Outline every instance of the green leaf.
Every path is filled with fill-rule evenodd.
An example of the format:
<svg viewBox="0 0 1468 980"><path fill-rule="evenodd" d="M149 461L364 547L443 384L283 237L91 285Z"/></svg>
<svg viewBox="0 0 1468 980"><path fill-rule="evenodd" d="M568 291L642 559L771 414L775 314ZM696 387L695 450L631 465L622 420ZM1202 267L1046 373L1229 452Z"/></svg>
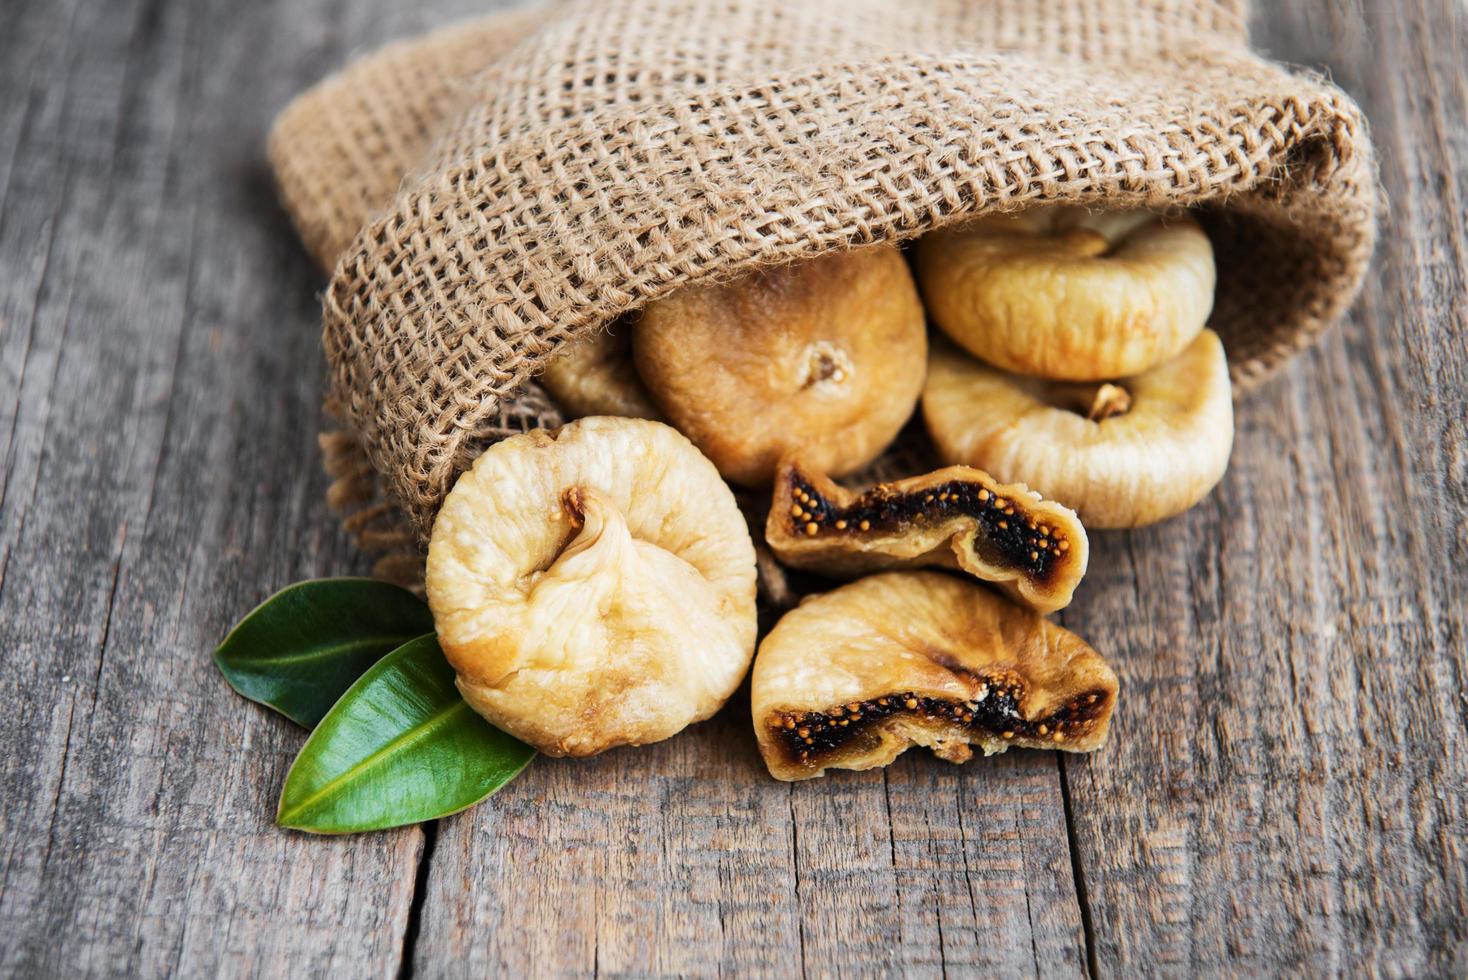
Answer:
<svg viewBox="0 0 1468 980"><path fill-rule="evenodd" d="M265 601L238 624L215 651L215 661L232 687L245 697L271 707L307 728L314 727L348 687L385 654L435 628L427 605L405 589L364 577L310 580L287 587Z"/></svg>
<svg viewBox="0 0 1468 980"><path fill-rule="evenodd" d="M384 657L347 691L315 729L287 774L276 821L283 826L320 833L341 833L388 828L447 816L477 803L520 773L536 751L488 724L468 707L454 686L454 672L445 659L433 634L413 640Z"/></svg>

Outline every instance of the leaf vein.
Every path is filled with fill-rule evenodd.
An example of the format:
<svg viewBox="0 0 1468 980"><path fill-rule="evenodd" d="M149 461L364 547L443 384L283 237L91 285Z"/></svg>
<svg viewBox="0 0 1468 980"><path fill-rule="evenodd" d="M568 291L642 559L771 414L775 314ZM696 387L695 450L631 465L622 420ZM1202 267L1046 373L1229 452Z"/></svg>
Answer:
<svg viewBox="0 0 1468 980"><path fill-rule="evenodd" d="M462 709L467 710L467 704L460 700L435 713L410 730L395 737L339 775L330 780L299 802L288 808L283 804L278 814L278 820L288 825L294 818L334 792L345 783L377 766L399 751L408 748L438 728L452 715Z"/></svg>
<svg viewBox="0 0 1468 980"><path fill-rule="evenodd" d="M244 666L289 663L327 658L343 651L372 647L388 646L392 650L423 634L415 632L403 634L385 635L342 642L326 647L316 648L303 652L265 656L253 655L231 658L229 652L222 652L222 657L232 665Z"/></svg>

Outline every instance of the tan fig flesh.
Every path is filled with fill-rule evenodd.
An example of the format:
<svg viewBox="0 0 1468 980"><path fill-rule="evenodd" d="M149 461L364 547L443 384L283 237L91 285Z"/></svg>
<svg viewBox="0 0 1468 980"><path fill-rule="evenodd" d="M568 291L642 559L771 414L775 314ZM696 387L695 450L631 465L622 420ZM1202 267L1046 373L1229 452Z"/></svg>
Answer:
<svg viewBox="0 0 1468 980"><path fill-rule="evenodd" d="M1000 479L1022 483L1074 509L1088 529L1134 527L1160 521L1189 509L1213 489L1227 468L1234 433L1231 384L1222 344L1212 330L1205 330L1177 357L1135 376L1104 385L1053 382L1002 372L944 343L932 349L922 411L930 434L943 461L978 467Z"/></svg>
<svg viewBox="0 0 1468 980"><path fill-rule="evenodd" d="M752 716L761 752L772 775L785 781L821 776L827 768L865 769L886 765L912 745L926 746L943 759L965 762L977 745L987 756L1015 746L1085 752L1104 744L1118 689L1115 673L1094 650L1074 634L971 583L937 572L893 572L868 577L808 600L785 615L759 646L751 681Z"/></svg>
<svg viewBox="0 0 1468 980"><path fill-rule="evenodd" d="M637 373L631 357L631 322L624 318L602 330L570 344L545 366L540 381L567 418L590 416L612 416L661 420L661 415Z"/></svg>
<svg viewBox="0 0 1468 980"><path fill-rule="evenodd" d="M1193 218L1185 213L1165 216L1146 211L1094 211L1072 206L1039 206L1013 214L995 215L926 235L916 246L914 263L929 317L952 339L976 357L1005 370L1046 378L1082 381L1109 379L1137 373L1176 355L1199 333L1212 311L1216 274L1211 242Z"/></svg>
<svg viewBox="0 0 1468 980"><path fill-rule="evenodd" d="M926 369L927 339L923 310L905 259L895 247L885 245L829 254L803 262L758 271L733 282L687 287L644 307L634 330L633 351L638 372L665 416L712 460L726 479L751 487L768 487L780 458L793 451L835 475L857 470L881 453L912 414Z"/></svg>
<svg viewBox="0 0 1468 980"><path fill-rule="evenodd" d="M766 542L786 565L839 577L850 577L873 571L929 566L958 569L995 586L1028 607L1044 614L1067 606L1088 565L1087 533L1073 511L1055 502L1044 500L1021 484L1001 484L983 471L959 465L853 492L789 459L780 466L765 530Z"/></svg>
<svg viewBox="0 0 1468 980"><path fill-rule="evenodd" d="M537 429L489 447L457 482L435 521L427 559L426 590L440 642L467 703L490 722L550 755L588 756L612 747L655 742L715 713L744 678L756 641L755 556L748 528L729 489L706 458L670 426L639 419L588 417L551 432Z"/></svg>

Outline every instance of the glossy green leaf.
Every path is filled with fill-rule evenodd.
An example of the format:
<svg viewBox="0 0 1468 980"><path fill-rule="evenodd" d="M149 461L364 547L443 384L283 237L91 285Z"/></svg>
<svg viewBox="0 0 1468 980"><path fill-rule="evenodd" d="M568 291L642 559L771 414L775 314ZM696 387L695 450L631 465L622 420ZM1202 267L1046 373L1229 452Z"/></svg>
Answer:
<svg viewBox="0 0 1468 980"><path fill-rule="evenodd" d="M316 727L292 766L285 783L277 818L280 825L320 833L341 833L385 828L447 816L475 804L519 774L536 751L488 724L465 704L454 685L454 675L432 634L411 641L383 658L356 682Z"/></svg>
<svg viewBox="0 0 1468 980"><path fill-rule="evenodd" d="M314 726L368 668L397 647L435 628L426 603L399 586L364 578L333 578L301 582L276 593L245 617L215 650L215 661L232 687L241 695L275 709L308 729Z"/></svg>

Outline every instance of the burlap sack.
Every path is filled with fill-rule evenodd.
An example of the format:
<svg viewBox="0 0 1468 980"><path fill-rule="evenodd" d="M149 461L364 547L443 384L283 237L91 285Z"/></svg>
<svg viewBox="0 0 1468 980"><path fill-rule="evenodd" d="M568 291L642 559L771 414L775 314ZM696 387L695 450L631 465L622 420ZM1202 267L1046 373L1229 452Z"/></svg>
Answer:
<svg viewBox="0 0 1468 980"><path fill-rule="evenodd" d="M1338 317L1357 292L1373 245L1376 190L1371 149L1358 107L1321 78L1290 72L1249 52L1240 0L576 0L448 29L367 58L297 99L280 117L269 148L284 200L311 251L334 271L326 296L324 333L334 402L351 434L335 441L333 466L350 476L338 496L366 499L375 470L388 494L366 512L382 518L397 503L421 537L458 473L504 431L555 420L554 409L528 381L558 346L682 285L871 242L900 241L980 213L1059 199L1107 206L1196 207L1214 240L1220 267L1213 326L1225 339L1238 392L1251 387ZM371 463L355 461L352 438Z"/></svg>

